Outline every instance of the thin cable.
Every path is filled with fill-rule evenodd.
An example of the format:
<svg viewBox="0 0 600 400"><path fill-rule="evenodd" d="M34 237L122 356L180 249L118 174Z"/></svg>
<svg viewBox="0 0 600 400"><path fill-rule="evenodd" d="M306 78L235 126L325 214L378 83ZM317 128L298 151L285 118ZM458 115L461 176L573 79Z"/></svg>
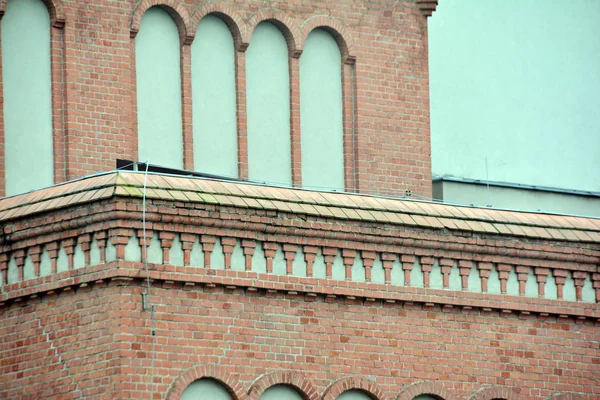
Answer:
<svg viewBox="0 0 600 400"><path fill-rule="evenodd" d="M142 204L142 224L144 243L143 249L144 265L146 276L146 297L150 311L151 323L151 335L152 339L151 360L151 398L154 398L154 390L155 382L154 384L155 366L155 350L156 336L155 323L154 306L152 302L150 277L148 263L148 243L149 241L146 235L146 196L149 162L147 160L144 176L144 182Z"/></svg>

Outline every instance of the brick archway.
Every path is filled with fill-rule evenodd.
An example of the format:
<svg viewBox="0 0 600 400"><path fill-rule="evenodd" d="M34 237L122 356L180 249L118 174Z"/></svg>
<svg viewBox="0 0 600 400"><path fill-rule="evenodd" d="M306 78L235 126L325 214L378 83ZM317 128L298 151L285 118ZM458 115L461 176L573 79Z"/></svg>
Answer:
<svg viewBox="0 0 600 400"><path fill-rule="evenodd" d="M259 400L262 394L269 388L276 385L285 385L293 388L306 400L319 400L319 395L317 390L313 383L301 373L293 371L278 371L271 373L265 374L256 379L252 384L248 391L248 400Z"/></svg>
<svg viewBox="0 0 600 400"><path fill-rule="evenodd" d="M431 395L436 397L441 400L455 400L458 398L455 396L439 382L433 381L420 381L407 386L402 389L395 399L398 400L411 400L420 395Z"/></svg>
<svg viewBox="0 0 600 400"><path fill-rule="evenodd" d="M249 39L246 25L240 15L236 12L234 7L231 5L209 1L205 1L198 6L192 13L190 23L192 31L192 36L195 36L198 25L203 18L208 15L215 15L223 20L229 28L233 37L236 49L241 50L245 50L249 43Z"/></svg>
<svg viewBox="0 0 600 400"><path fill-rule="evenodd" d="M157 6L162 8L169 13L175 22L179 32L181 44L191 44L193 38L192 33L193 31L190 25L190 17L186 8L178 0L148 0L141 2L136 6L132 15L130 27L131 37L135 37L139 31L143 16L149 8Z"/></svg>
<svg viewBox="0 0 600 400"><path fill-rule="evenodd" d="M342 55L342 62L347 63L353 63L356 58L355 47L354 41L350 33L340 21L327 15L315 15L304 21L300 27L299 32L299 38L298 47L299 51L303 50L308 35L315 29L322 28L328 31L335 39Z"/></svg>
<svg viewBox="0 0 600 400"><path fill-rule="evenodd" d="M288 52L291 57L295 57L299 56L298 46L299 40L297 33L298 33L298 29L296 21L282 11L275 9L268 8L257 11L248 21L247 26L247 35L249 42L251 39L255 28L262 22L270 22L277 26L283 34L288 46Z"/></svg>
<svg viewBox="0 0 600 400"><path fill-rule="evenodd" d="M363 377L346 377L334 381L326 388L322 396L322 400L335 400L340 395L346 391L356 389L364 392L374 400L383 400L388 398L385 393L377 383Z"/></svg>
<svg viewBox="0 0 600 400"><path fill-rule="evenodd" d="M495 386L489 387L482 388L474 392L469 398L469 400L493 400L497 399L510 400L520 400L521 396L512 389L512 388L500 386Z"/></svg>
<svg viewBox="0 0 600 400"><path fill-rule="evenodd" d="M244 400L248 397L239 381L222 367L213 365L198 365L185 370L179 375L175 379L167 392L166 400L179 400L184 391L190 384L199 379L205 378L215 380L227 390L234 400Z"/></svg>
<svg viewBox="0 0 600 400"><path fill-rule="evenodd" d="M48 10L52 26L59 28L63 27L65 23L65 15L64 6L62 0L41 0L46 6ZM7 8L7 4L8 0L0 0L0 20L5 13Z"/></svg>

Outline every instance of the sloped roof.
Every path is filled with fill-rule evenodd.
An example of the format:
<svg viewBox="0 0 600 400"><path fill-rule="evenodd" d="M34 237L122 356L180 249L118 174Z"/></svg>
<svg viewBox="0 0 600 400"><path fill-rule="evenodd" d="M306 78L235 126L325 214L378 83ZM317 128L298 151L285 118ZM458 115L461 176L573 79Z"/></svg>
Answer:
<svg viewBox="0 0 600 400"><path fill-rule="evenodd" d="M325 192L264 186L247 183L214 180L203 178L147 174L146 198L156 199L270 210L304 214L329 218L395 224L423 228L456 230L487 234L495 234L551 240L600 243L600 219L529 212L520 212L440 204L422 201L385 198L355 194ZM143 172L112 172L66 183L0 200L0 222L60 208L118 196L142 198L146 178Z"/></svg>

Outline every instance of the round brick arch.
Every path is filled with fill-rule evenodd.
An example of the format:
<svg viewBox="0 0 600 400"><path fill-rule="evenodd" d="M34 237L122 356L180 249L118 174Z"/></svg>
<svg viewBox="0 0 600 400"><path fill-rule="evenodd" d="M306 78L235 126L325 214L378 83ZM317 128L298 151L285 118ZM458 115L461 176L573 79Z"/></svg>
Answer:
<svg viewBox="0 0 600 400"><path fill-rule="evenodd" d="M350 33L340 21L327 15L314 15L304 21L300 27L299 34L298 50L302 51L308 36L314 29L321 28L327 31L333 36L337 43L341 53L343 63L353 63L356 57L354 41Z"/></svg>
<svg viewBox="0 0 600 400"><path fill-rule="evenodd" d="M62 0L41 0L46 6L48 10L52 26L60 28L64 26L65 22L65 13L64 6ZM8 0L0 0L0 20L6 11Z"/></svg>
<svg viewBox="0 0 600 400"><path fill-rule="evenodd" d="M458 400L455 396L439 382L431 381L424 381L420 382L417 382L407 386L402 389L395 399L398 400L411 400L420 395L430 395L442 400Z"/></svg>
<svg viewBox="0 0 600 400"><path fill-rule="evenodd" d="M232 34L236 49L241 50L245 50L249 43L246 25L240 15L235 10L234 6L230 4L219 3L212 1L205 1L198 6L192 13L190 23L192 31L192 36L195 36L198 25L203 18L208 15L215 15L225 22Z"/></svg>
<svg viewBox="0 0 600 400"><path fill-rule="evenodd" d="M326 388L322 396L322 400L334 400L343 393L349 390L359 390L363 392L374 400L387 400L388 398L385 393L377 383L363 377L345 377L334 381Z"/></svg>
<svg viewBox="0 0 600 400"><path fill-rule="evenodd" d="M166 11L171 16L175 22L179 32L181 44L191 44L193 38L192 33L193 31L190 25L190 17L188 12L184 5L177 0L143 0L137 4L132 15L130 27L131 37L135 37L139 31L143 16L148 9L155 6L160 7Z"/></svg>
<svg viewBox="0 0 600 400"><path fill-rule="evenodd" d="M294 371L279 371L271 373L265 374L256 379L252 384L248 391L248 400L259 400L262 394L269 388L276 385L282 385L289 386L296 390L301 397L305 400L316 400L320 399L317 389L311 381L302 374Z"/></svg>
<svg viewBox="0 0 600 400"><path fill-rule="evenodd" d="M187 387L195 381L203 378L210 379L218 382L231 395L233 400L244 400L248 397L239 381L222 367L213 365L198 365L185 370L177 376L167 391L166 400L179 400Z"/></svg>
<svg viewBox="0 0 600 400"><path fill-rule="evenodd" d="M511 388L500 386L495 386L491 387L486 387L478 390L473 393L469 398L469 400L521 400L522 397Z"/></svg>
<svg viewBox="0 0 600 400"><path fill-rule="evenodd" d="M247 32L248 38L250 41L255 28L262 22L268 22L272 23L280 29L287 43L289 55L293 57L299 56L298 45L299 41L298 34L298 26L295 20L280 10L276 9L269 8L265 9L262 9L253 14L247 22Z"/></svg>

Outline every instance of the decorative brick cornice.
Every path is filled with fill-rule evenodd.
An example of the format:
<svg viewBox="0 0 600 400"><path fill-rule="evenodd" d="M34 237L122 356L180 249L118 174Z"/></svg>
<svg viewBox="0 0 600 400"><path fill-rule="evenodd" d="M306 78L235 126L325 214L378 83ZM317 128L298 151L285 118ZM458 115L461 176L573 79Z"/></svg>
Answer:
<svg viewBox="0 0 600 400"><path fill-rule="evenodd" d="M423 16L427 18L431 16L436 9L436 8L438 4L438 0L416 0L418 6Z"/></svg>

